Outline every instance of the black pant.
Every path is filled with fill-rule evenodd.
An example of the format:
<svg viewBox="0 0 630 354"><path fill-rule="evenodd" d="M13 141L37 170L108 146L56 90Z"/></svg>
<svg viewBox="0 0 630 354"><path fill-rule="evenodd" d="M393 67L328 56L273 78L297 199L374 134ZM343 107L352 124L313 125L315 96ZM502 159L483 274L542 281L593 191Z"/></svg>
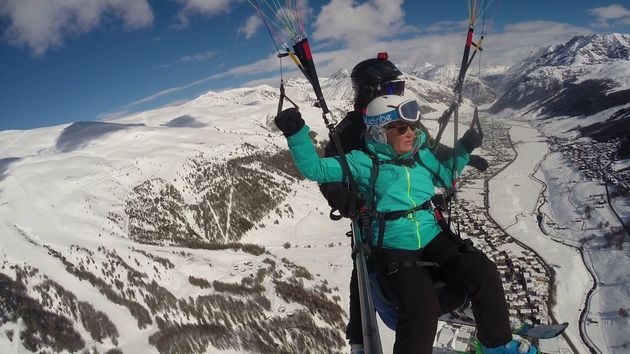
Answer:
<svg viewBox="0 0 630 354"><path fill-rule="evenodd" d="M505 344L511 340L511 334L508 310L499 274L494 263L479 251L461 252L455 244L445 234L440 234L420 251L410 251L387 249L382 249L378 258L379 267L386 269L389 264L420 260L437 263L440 267L399 267L397 272L384 276L384 285L392 290L394 299L388 299L397 303L399 310L394 353L431 353L437 325L437 320L441 311L437 295L433 288L433 280L438 279L448 284L464 287L471 301L477 327L477 336L481 343L487 347L494 347ZM351 343L362 343L362 337L357 278L353 270L350 292L350 320L346 334Z"/></svg>

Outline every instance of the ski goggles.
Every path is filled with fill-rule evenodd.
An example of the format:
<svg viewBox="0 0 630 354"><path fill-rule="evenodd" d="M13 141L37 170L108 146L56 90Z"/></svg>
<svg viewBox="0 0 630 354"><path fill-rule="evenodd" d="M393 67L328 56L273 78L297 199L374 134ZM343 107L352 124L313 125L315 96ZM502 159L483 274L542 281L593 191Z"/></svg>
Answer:
<svg viewBox="0 0 630 354"><path fill-rule="evenodd" d="M401 121L405 123L412 123L420 121L420 109L416 100L407 100L396 106L387 106L394 109L393 110L385 113L374 116L365 116L364 119L365 126L381 126L397 121Z"/></svg>
<svg viewBox="0 0 630 354"><path fill-rule="evenodd" d="M416 100L408 100L403 102L397 106L389 106L396 109L398 113L401 120L409 123L418 122L420 119L420 108Z"/></svg>
<svg viewBox="0 0 630 354"><path fill-rule="evenodd" d="M401 80L392 80L394 81L389 81L376 85L374 92L374 97L386 95L395 95L402 96L404 93L405 85L405 81Z"/></svg>

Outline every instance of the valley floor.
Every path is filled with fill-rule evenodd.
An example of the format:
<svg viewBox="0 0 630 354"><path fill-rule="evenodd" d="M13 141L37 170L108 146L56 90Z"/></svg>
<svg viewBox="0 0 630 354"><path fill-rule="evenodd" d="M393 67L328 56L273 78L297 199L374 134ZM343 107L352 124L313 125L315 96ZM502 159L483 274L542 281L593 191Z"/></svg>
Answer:
<svg viewBox="0 0 630 354"><path fill-rule="evenodd" d="M489 182L490 196L490 213L496 221L512 237L526 245L540 255L546 264L552 266L555 273L555 282L557 302L552 314L557 322L569 322L570 326L566 331L568 338L578 353L588 352L581 339L578 326L580 310L584 305L584 300L591 285L590 276L582 261L580 254L573 248L557 243L546 235L539 229L537 219L537 209L540 199L540 193L543 187L538 181L531 179L530 175L536 175L538 167L548 151L547 145L536 129L519 122L508 122L511 126L510 133L517 155L513 163ZM566 343L554 343L562 353L563 349L570 350ZM543 343L543 349L547 349Z"/></svg>
<svg viewBox="0 0 630 354"><path fill-rule="evenodd" d="M626 353L630 344L626 331L630 322L620 309L628 306L627 301L630 291L630 279L626 270L630 260L629 243L626 239L619 242L610 241L611 230L620 229L620 224L608 204L597 202L606 199L606 193L602 181L598 182L581 174L579 168L559 152L550 151L547 137L541 134L541 129L522 121L507 121L517 155L516 160L490 182L490 214L513 237L535 251L555 271L556 299L553 314L558 322L566 321L570 323L565 336L572 352L583 353ZM610 201L617 210L627 217L627 207L618 198ZM548 351L556 348L555 344L549 348L542 347Z"/></svg>

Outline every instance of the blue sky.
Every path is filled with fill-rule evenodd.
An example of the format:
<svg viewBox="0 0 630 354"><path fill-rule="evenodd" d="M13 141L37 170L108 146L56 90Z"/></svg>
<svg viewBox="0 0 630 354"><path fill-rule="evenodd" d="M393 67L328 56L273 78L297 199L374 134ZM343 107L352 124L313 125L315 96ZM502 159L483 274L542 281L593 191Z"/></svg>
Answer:
<svg viewBox="0 0 630 354"><path fill-rule="evenodd" d="M206 91L264 83L277 84L278 60L273 57L274 47L266 31L253 17L253 8L244 0L0 0L0 129L29 129L84 120L109 119L193 98ZM400 63L458 63L466 32L467 0L438 0L428 1L376 0L364 1L338 0L310 1L305 23L320 75L324 76L344 67L350 69L355 63L380 51L389 51L393 61ZM603 0L493 0L487 12L487 38L483 61L487 65L509 65L538 47L564 42L576 34L630 32L630 4Z"/></svg>

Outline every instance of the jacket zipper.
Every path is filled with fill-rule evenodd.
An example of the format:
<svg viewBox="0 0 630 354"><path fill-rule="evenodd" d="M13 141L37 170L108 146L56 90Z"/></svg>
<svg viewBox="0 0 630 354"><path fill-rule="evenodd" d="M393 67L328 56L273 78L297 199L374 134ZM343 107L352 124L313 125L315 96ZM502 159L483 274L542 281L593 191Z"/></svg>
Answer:
<svg viewBox="0 0 630 354"><path fill-rule="evenodd" d="M414 213L412 213L408 218L412 220L416 225L416 235L418 243L418 249L422 248L422 243L419 230L420 228L420 224L416 218ZM409 171L408 167L404 167L406 173L407 179L408 188L407 189L407 196L410 201L411 201L414 208L418 205L417 204L413 198L411 196L411 191L410 193L411 185L411 180Z"/></svg>

